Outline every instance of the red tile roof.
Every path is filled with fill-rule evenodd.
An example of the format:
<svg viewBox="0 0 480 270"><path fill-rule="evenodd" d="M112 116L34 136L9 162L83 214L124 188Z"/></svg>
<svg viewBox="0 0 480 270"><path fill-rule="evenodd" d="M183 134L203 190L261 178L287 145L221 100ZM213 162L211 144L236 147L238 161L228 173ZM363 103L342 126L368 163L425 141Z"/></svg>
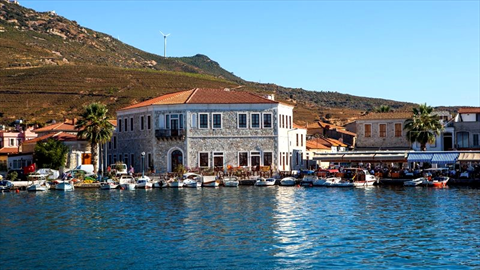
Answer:
<svg viewBox="0 0 480 270"><path fill-rule="evenodd" d="M317 139L311 139L313 140L308 140L306 143L306 148L309 149L323 149L327 150L332 148L331 147L323 144L325 143L324 141L320 141Z"/></svg>
<svg viewBox="0 0 480 270"><path fill-rule="evenodd" d="M309 140L309 141L316 144L321 144L328 147L329 149L332 145L333 146L347 147L347 145L335 139L327 138L316 138Z"/></svg>
<svg viewBox="0 0 480 270"><path fill-rule="evenodd" d="M33 131L37 133L41 132L58 131L63 131L76 132L79 130L75 129L75 121L68 120L62 123L57 123L46 126L42 128L36 129Z"/></svg>
<svg viewBox="0 0 480 270"><path fill-rule="evenodd" d="M339 129L335 130L339 133L341 133L352 136L357 136L356 133L350 132L351 131L341 130L337 130Z"/></svg>
<svg viewBox="0 0 480 270"><path fill-rule="evenodd" d="M464 107L459 109L458 113L480 113L480 107Z"/></svg>
<svg viewBox="0 0 480 270"><path fill-rule="evenodd" d="M18 147L13 147L15 148L1 148L0 150L0 154L18 154L19 152L19 151Z"/></svg>
<svg viewBox="0 0 480 270"><path fill-rule="evenodd" d="M358 119L359 120L378 120L397 119L407 119L412 117L414 113L410 112L387 112L385 113L370 113Z"/></svg>
<svg viewBox="0 0 480 270"><path fill-rule="evenodd" d="M215 89L195 88L195 89L168 94L142 102L120 109L121 110L125 110L154 105L187 104L258 104L273 103L278 104L279 102L268 99L248 92L244 92L224 89Z"/></svg>
<svg viewBox="0 0 480 270"><path fill-rule="evenodd" d="M52 133L44 135L45 136L38 137L34 139L26 141L22 144L28 144L35 143L46 140L50 138L55 138L56 140L63 141L82 141L82 140L77 138L77 136L69 133L61 132L57 132L59 133Z"/></svg>
<svg viewBox="0 0 480 270"><path fill-rule="evenodd" d="M306 127L293 123L293 128L302 129L306 129Z"/></svg>

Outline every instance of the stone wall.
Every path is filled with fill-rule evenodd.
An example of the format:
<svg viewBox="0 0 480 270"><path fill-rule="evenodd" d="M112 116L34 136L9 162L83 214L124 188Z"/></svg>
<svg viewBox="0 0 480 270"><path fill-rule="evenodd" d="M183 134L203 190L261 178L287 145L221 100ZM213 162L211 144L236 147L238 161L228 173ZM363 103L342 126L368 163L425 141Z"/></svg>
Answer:
<svg viewBox="0 0 480 270"><path fill-rule="evenodd" d="M398 148L410 148L410 144L407 139L405 135L407 133L403 129L405 119L396 119L392 120L381 120L357 121L356 127L357 135L356 143L356 147L361 148L377 148L381 149ZM395 137L395 123L402 123L402 137ZM386 137L379 137L379 124L387 124L386 131ZM365 137L365 124L371 124L371 137Z"/></svg>

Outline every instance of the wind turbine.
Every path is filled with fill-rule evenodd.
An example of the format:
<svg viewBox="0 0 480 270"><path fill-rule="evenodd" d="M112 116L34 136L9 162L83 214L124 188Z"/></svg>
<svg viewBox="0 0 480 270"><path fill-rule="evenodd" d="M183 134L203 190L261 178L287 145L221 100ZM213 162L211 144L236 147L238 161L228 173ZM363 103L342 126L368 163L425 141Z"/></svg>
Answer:
<svg viewBox="0 0 480 270"><path fill-rule="evenodd" d="M159 32L163 35L164 39L164 58L166 57L166 53L167 37L171 34L166 34L166 35L161 31Z"/></svg>

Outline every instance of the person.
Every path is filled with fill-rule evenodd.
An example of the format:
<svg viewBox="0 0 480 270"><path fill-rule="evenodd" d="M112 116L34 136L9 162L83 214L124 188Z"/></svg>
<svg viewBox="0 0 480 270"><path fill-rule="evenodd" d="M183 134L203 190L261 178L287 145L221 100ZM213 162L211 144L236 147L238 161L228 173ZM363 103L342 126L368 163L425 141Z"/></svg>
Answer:
<svg viewBox="0 0 480 270"><path fill-rule="evenodd" d="M130 166L129 172L132 177L134 173L134 169L133 166Z"/></svg>
<svg viewBox="0 0 480 270"><path fill-rule="evenodd" d="M109 166L107 166L107 172L109 175L111 171L111 167Z"/></svg>

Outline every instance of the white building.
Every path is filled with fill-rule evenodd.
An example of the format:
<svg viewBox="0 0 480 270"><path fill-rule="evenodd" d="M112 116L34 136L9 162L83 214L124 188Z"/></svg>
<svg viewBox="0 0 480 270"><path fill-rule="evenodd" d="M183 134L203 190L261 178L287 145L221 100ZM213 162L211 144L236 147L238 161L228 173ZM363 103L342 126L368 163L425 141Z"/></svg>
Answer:
<svg viewBox="0 0 480 270"><path fill-rule="evenodd" d="M189 168L206 168L247 167L252 168L260 166L269 167L273 170L287 171L302 167L305 150L306 130L293 127L293 106L274 101L272 97L264 98L251 93L224 89L194 89L168 94L121 109L117 111L117 127L112 148L108 155L108 164L120 161L133 166L137 172L142 170L142 157L145 164L145 169L157 172L174 172L179 164Z"/></svg>

